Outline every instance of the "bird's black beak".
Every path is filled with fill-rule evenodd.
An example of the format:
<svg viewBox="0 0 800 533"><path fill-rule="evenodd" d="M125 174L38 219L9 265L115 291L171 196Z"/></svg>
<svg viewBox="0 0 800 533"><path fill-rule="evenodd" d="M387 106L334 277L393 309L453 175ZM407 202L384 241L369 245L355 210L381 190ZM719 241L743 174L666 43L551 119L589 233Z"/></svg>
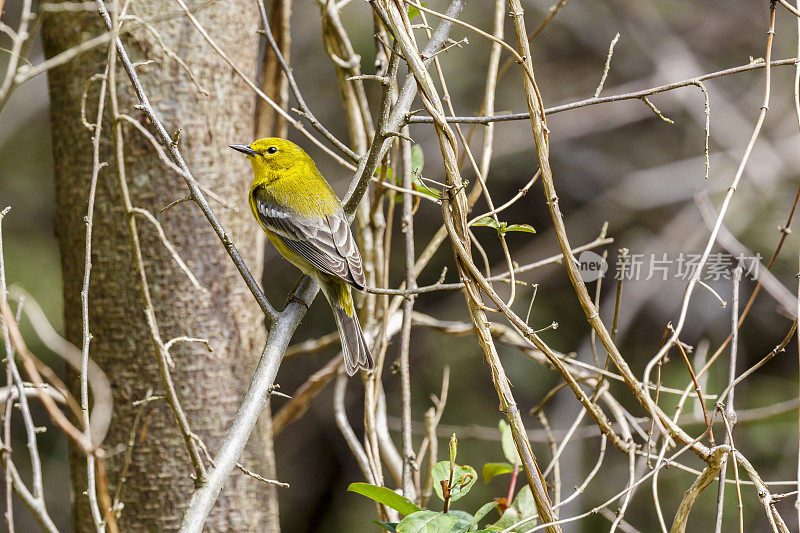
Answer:
<svg viewBox="0 0 800 533"><path fill-rule="evenodd" d="M229 145L229 147L235 150L245 154L249 156L252 155L256 155L257 153L247 145L237 144L231 144L233 145Z"/></svg>

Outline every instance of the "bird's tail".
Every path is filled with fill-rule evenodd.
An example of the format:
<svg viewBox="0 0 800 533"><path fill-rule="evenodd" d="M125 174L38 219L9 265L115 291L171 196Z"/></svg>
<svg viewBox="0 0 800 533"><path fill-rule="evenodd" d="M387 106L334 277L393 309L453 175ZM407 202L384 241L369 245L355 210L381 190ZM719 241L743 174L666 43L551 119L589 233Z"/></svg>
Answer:
<svg viewBox="0 0 800 533"><path fill-rule="evenodd" d="M356 314L351 292L349 286L342 282L340 286L335 288L339 290L325 291L334 312L334 316L341 342L346 372L349 376L353 376L359 368L369 371L374 368L374 361L366 342Z"/></svg>
<svg viewBox="0 0 800 533"><path fill-rule="evenodd" d="M353 376L357 371L359 367L369 371L374 368L374 361L364 338L363 333L356 315L350 316L344 308L334 304L334 314L341 341L345 366L348 375Z"/></svg>

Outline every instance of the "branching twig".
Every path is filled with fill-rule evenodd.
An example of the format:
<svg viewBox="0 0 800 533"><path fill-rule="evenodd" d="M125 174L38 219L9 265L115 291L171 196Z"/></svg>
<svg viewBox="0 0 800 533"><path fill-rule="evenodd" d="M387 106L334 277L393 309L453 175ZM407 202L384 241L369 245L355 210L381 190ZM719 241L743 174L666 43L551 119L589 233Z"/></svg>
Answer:
<svg viewBox="0 0 800 533"><path fill-rule="evenodd" d="M730 451L730 446L726 445L721 445L712 449L709 455L707 465L701 474L686 492L677 511L671 528L670 533L683 533L686 529L689 514L695 502L705 488L714 480L721 468L725 457Z"/></svg>

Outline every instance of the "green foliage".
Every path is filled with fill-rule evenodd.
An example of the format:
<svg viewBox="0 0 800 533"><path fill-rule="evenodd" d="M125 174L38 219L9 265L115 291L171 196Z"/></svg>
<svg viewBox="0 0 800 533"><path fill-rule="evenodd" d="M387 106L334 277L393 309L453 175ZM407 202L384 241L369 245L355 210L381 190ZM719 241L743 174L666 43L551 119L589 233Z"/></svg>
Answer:
<svg viewBox="0 0 800 533"><path fill-rule="evenodd" d="M414 144L411 148L411 165L412 173L421 173L424 165L424 156L423 152L421 148L418 144Z"/></svg>
<svg viewBox="0 0 800 533"><path fill-rule="evenodd" d="M396 529L386 529L400 533L465 533L477 530L478 523L496 504L492 502L483 506L474 516L467 512L459 510L442 513L431 511L421 511L408 516L396 525Z"/></svg>
<svg viewBox="0 0 800 533"><path fill-rule="evenodd" d="M530 490L530 487L526 485L522 488L514 499L512 505L506 510L498 521L489 528L489 531L498 530L502 530L514 525L537 514L537 509ZM530 521L519 528L519 531L526 531L532 528L538 522L534 521ZM516 528L511 531L518 531Z"/></svg>
<svg viewBox="0 0 800 533"><path fill-rule="evenodd" d="M455 502L468 493L478 477L473 467L466 465L462 466L453 463L453 481L450 487L450 502ZM431 474L433 478L433 487L438 497L444 501L443 488L442 482L449 483L451 466L450 461L443 461L436 464L433 468Z"/></svg>
<svg viewBox="0 0 800 533"><path fill-rule="evenodd" d="M432 197L436 199L441 199L441 192L435 189L430 188L424 184L421 175L424 165L424 155L422 149L418 144L414 144L411 148L411 160L412 186L413 190Z"/></svg>
<svg viewBox="0 0 800 533"><path fill-rule="evenodd" d="M496 476L512 472L514 468L510 463L504 462L492 462L484 464L482 471L482 476L484 480L484 483L488 483Z"/></svg>
<svg viewBox="0 0 800 533"><path fill-rule="evenodd" d="M385 505L395 510L404 515L409 515L422 509L408 499L385 487L376 486L368 483L359 482L350 484L347 491L355 492Z"/></svg>
<svg viewBox="0 0 800 533"><path fill-rule="evenodd" d="M414 144L411 148L412 189L418 192L434 198L438 200L442 198L440 191L431 188L424 184L420 176L424 165L424 155L422 149L418 144ZM388 180L394 181L395 185L399 187L403 187L403 179L402 175L396 175L391 167L387 167L377 166L374 175L378 177L384 176ZM395 203L402 203L402 195L398 193L395 199Z"/></svg>
<svg viewBox="0 0 800 533"><path fill-rule="evenodd" d="M477 479L477 474L473 466L456 464L458 441L454 433L448 445L448 460L438 462L432 469L430 473L437 496L444 502L444 512L421 508L408 499L385 487L380 487L365 483L352 483L347 490L355 492L398 511L404 517L398 522L388 522L372 521L387 531L395 533L477 533L503 530L536 515L537 510L528 485L521 489L511 504L493 524L486 524L482 530L479 525L491 511L498 508L497 500L485 503L473 514L460 509L453 509L449 506L468 494ZM505 421L500 421L499 426L503 453L509 462L486 463L481 471L486 482L498 475L515 471L513 463L520 464L510 429ZM528 529L537 523L531 520L520 529Z"/></svg>
<svg viewBox="0 0 800 533"><path fill-rule="evenodd" d="M501 420L498 425L501 435L501 442L504 455L509 462L513 464L521 464L521 460L519 456L513 439L513 435L510 427L505 420Z"/></svg>
<svg viewBox="0 0 800 533"><path fill-rule="evenodd" d="M480 219L471 224L474 226L481 226L494 228L501 235L511 232L523 232L536 234L536 230L532 226L525 224L509 224L506 222L498 222L493 218L489 216Z"/></svg>
<svg viewBox="0 0 800 533"><path fill-rule="evenodd" d="M396 533L447 533L453 531L453 526L458 518L454 515L449 513L440 513L432 511L423 510L412 514L403 519L397 526Z"/></svg>
<svg viewBox="0 0 800 533"><path fill-rule="evenodd" d="M477 527L480 520L482 520L489 512L497 507L497 502L492 501L485 504L480 508L476 512L473 517L472 524L473 527Z"/></svg>
<svg viewBox="0 0 800 533"><path fill-rule="evenodd" d="M424 155L422 149L418 144L414 144L411 148L411 161L412 183L412 188L416 191L427 195L437 199L441 199L441 194L439 190L432 189L425 185L420 177L424 166Z"/></svg>
<svg viewBox="0 0 800 533"><path fill-rule="evenodd" d="M374 175L380 178L384 173L384 169L385 171L385 175L387 179L392 180L393 178L393 170L390 166L385 168L381 166L377 166Z"/></svg>
<svg viewBox="0 0 800 533"><path fill-rule="evenodd" d="M433 189L424 184L418 175L414 174L412 184L413 190L434 198L438 200L441 199L441 193L437 189Z"/></svg>
<svg viewBox="0 0 800 533"><path fill-rule="evenodd" d="M410 20L412 20L420 15L420 12L418 8L411 6L409 6L408 11L408 16ZM423 7L427 7L427 6L426 2L422 1L417 3Z"/></svg>
<svg viewBox="0 0 800 533"><path fill-rule="evenodd" d="M457 454L457 448L458 442L455 433L453 433L449 442L448 450L449 452L449 461L454 464Z"/></svg>
<svg viewBox="0 0 800 533"><path fill-rule="evenodd" d="M455 516L456 519L452 527L452 531L457 532L464 532L471 531L474 523L474 519L473 515L465 511L459 510L450 510L447 514Z"/></svg>

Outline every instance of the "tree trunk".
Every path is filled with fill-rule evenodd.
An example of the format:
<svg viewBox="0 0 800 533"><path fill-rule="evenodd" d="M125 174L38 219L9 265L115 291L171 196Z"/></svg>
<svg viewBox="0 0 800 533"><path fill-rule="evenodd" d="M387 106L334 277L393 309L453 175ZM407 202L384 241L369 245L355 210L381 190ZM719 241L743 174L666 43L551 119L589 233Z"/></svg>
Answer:
<svg viewBox="0 0 800 533"><path fill-rule="evenodd" d="M156 316L164 341L181 335L209 339L212 353L200 344L177 343L170 351L176 367L171 372L191 427L214 453L242 399L265 338L262 314L208 223L193 203L182 203L158 215L161 208L188 193L182 180L160 163L150 143L130 126L125 128L125 160L133 204L156 214L172 244L208 292L196 290L160 241L154 226L141 217L138 226ZM163 392L134 267L112 152L110 118L107 113L102 130L101 160L110 164L100 172L95 206L90 305L91 356L110 377L115 400L113 425L102 447L112 453L106 461L111 494L123 483L120 476L125 454L116 452L126 447L137 410L144 409L121 495L123 506L119 522L122 531L175 531L193 487L191 463L170 407L160 400L141 407L132 405L151 389L157 395ZM155 63L137 67L146 91L168 129L181 130L180 147L199 181L236 207L228 209L212 201L212 206L258 280L261 267L261 248L256 245L259 228L251 219L245 199L251 171L248 164L226 145L252 141L255 96L210 47L172 0L132 3L133 14L144 19L161 19L153 24L165 46L182 58L209 95L203 95L184 69L166 54L151 32L139 30L122 38L133 61L153 59ZM56 224L62 262L67 336L74 344L81 345L80 293L84 266L85 222L92 161L91 134L81 123L81 98L88 78L104 71L108 47L100 46L49 72L49 84L57 201ZM209 531L278 531L276 489L237 472L229 479L207 523ZM250 74L256 71L258 13L253 2L237 1L191 4L194 14L235 62ZM105 30L96 12L50 13L42 29L48 58ZM248 446L245 465L266 477L275 477L270 418L264 415ZM85 458L76 451L70 458L75 530L94 531L86 494ZM118 68L117 85L121 109L147 126L145 117L133 107L136 101L126 75ZM94 122L99 84L95 82L87 93L87 120Z"/></svg>

